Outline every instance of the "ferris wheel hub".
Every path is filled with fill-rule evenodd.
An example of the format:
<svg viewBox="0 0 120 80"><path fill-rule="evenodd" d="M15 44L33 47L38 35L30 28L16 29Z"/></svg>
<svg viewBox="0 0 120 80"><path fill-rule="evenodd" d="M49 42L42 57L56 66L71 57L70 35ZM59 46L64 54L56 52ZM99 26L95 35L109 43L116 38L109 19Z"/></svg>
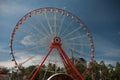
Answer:
<svg viewBox="0 0 120 80"><path fill-rule="evenodd" d="M56 43L61 43L61 41L60 37L54 37L54 38L53 42Z"/></svg>
<svg viewBox="0 0 120 80"><path fill-rule="evenodd" d="M55 48L57 46L61 46L61 38L59 37L55 37L54 36L53 41L50 47L53 48Z"/></svg>

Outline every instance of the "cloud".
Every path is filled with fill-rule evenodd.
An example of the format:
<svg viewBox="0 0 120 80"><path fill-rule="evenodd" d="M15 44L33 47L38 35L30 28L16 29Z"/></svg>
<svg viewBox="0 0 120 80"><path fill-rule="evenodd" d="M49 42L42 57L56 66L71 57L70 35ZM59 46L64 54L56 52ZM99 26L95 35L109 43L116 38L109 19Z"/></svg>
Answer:
<svg viewBox="0 0 120 80"><path fill-rule="evenodd" d="M118 35L120 35L120 32L118 32Z"/></svg>
<svg viewBox="0 0 120 80"><path fill-rule="evenodd" d="M5 67L10 68L15 66L14 62L10 61L1 61L0 64L0 66L4 66Z"/></svg>
<svg viewBox="0 0 120 80"><path fill-rule="evenodd" d="M36 65L37 64L38 65L42 60L43 59L43 55L39 55L39 54L31 54L27 52L26 51L20 52L13 55L15 56L15 59L17 62L19 66L19 64L22 64L22 66L24 66L24 67L28 67L29 65ZM11 58L9 60L6 59L7 58L6 56L8 56L7 54L4 58L5 58L5 60L4 61L0 61L0 66L4 66L4 67L12 68L12 67L15 67L16 66L15 64L14 61L11 61L12 60ZM9 56L10 56L10 55ZM2 56L3 57L3 56ZM33 57L33 58L32 58Z"/></svg>
<svg viewBox="0 0 120 80"><path fill-rule="evenodd" d="M2 45L0 47L0 66L2 66L10 68L15 66L15 64L12 60L11 62L12 59L12 56L10 54L10 50L7 48L10 46ZM34 54L29 53L31 52L24 51L22 52L21 52L14 54L16 60L19 64L25 61L32 56L34 56ZM26 66L34 63L33 62L33 61L37 63L38 63L38 62L41 58L43 56L39 55L34 58L30 60L32 61L30 61L23 66Z"/></svg>
<svg viewBox="0 0 120 80"><path fill-rule="evenodd" d="M101 59L97 59L97 62L100 63L102 61L104 61L105 65L108 66L110 64L114 66L116 65L116 60L109 60Z"/></svg>
<svg viewBox="0 0 120 80"><path fill-rule="evenodd" d="M119 55L120 51L120 49L116 48L109 48L109 50L104 51L106 52L105 56L116 57L120 57L120 53Z"/></svg>
<svg viewBox="0 0 120 80"><path fill-rule="evenodd" d="M15 60L16 60L18 64L22 64L22 66L26 67L30 65L36 65L37 63L37 65L42 61L43 57L42 53L40 52L39 52L35 54L31 52L25 51L21 51L23 52L18 52L14 54L15 58Z"/></svg>
<svg viewBox="0 0 120 80"><path fill-rule="evenodd" d="M0 61L6 61L10 60L10 51L8 47L10 46L0 45Z"/></svg>
<svg viewBox="0 0 120 80"><path fill-rule="evenodd" d="M22 39L24 40L21 40L21 43L24 45L34 45L36 43L31 39L33 39L32 36L26 36Z"/></svg>
<svg viewBox="0 0 120 80"><path fill-rule="evenodd" d="M17 14L18 15L27 11L30 10L30 6L28 6L24 4L20 4L16 2L10 1L5 2L7 1L3 1L2 5L1 3L0 5L0 9L1 13L11 15L16 15Z"/></svg>
<svg viewBox="0 0 120 80"><path fill-rule="evenodd" d="M4 53L8 53L11 52L7 49L5 48L8 48L4 45L1 45L0 48L0 54Z"/></svg>
<svg viewBox="0 0 120 80"><path fill-rule="evenodd" d="M107 65L108 63L115 64L118 60L119 62L120 56L120 51L119 46L116 45L109 40L102 36L102 37L98 35L94 34L94 38L95 48L95 59L99 61L103 60L104 61L105 61Z"/></svg>

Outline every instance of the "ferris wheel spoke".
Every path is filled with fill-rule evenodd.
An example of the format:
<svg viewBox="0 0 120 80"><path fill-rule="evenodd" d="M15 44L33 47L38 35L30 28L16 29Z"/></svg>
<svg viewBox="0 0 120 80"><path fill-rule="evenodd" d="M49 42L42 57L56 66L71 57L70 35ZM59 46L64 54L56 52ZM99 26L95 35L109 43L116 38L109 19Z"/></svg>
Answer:
<svg viewBox="0 0 120 80"><path fill-rule="evenodd" d="M39 39L37 40L32 41L34 40L28 40L31 42L40 42L40 41L45 39L45 38L50 41L51 40L47 37L49 36L46 36L42 38L40 38L40 35L35 34L27 30L21 29L23 28L18 28L19 31L20 29L20 31L25 33L29 36L34 36L32 37ZM15 41L17 42L21 42L19 41L23 39L21 39L17 40Z"/></svg>
<svg viewBox="0 0 120 80"><path fill-rule="evenodd" d="M66 38L66 37L71 35L82 28L81 26L77 28L70 32L61 38Z"/></svg>
<svg viewBox="0 0 120 80"><path fill-rule="evenodd" d="M40 51L38 52L34 55L33 55L29 58L28 58L18 65L20 65L20 66L28 62L33 59L35 59L35 57L36 57L41 54L42 54Z"/></svg>
<svg viewBox="0 0 120 80"><path fill-rule="evenodd" d="M26 22L34 29L41 35L46 36L45 33L44 33L38 28L37 27L36 25L35 25L31 22L27 20L28 21L24 21Z"/></svg>
<svg viewBox="0 0 120 80"><path fill-rule="evenodd" d="M34 37L39 38L38 35L35 34L27 30L21 29L23 28L18 28L19 31L23 32L27 35L30 35Z"/></svg>
<svg viewBox="0 0 120 80"><path fill-rule="evenodd" d="M14 53L22 52L27 51L33 50L44 47L46 46L42 46L38 45L40 46L35 46L31 48L27 48L20 50L15 50Z"/></svg>
<svg viewBox="0 0 120 80"><path fill-rule="evenodd" d="M56 36L57 35L56 28L56 13L54 11L54 35Z"/></svg>
<svg viewBox="0 0 120 80"><path fill-rule="evenodd" d="M32 43L37 43L42 42L40 41L47 39L45 38L49 39L46 37L44 37L40 39L33 40L27 39L29 40L24 40L23 38L21 39L14 39L14 43L15 42L21 43L22 41L23 40L25 41L23 42ZM46 44L47 44L47 43L46 42Z"/></svg>
<svg viewBox="0 0 120 80"><path fill-rule="evenodd" d="M58 37L60 35L62 27L63 27L63 23L65 18L65 16L64 14L62 19L61 19L59 28L58 33Z"/></svg>
<svg viewBox="0 0 120 80"><path fill-rule="evenodd" d="M35 16L35 18L40 24L42 28L46 31L47 35L49 35L49 32L46 27L42 22L43 21L39 20L41 19Z"/></svg>
<svg viewBox="0 0 120 80"><path fill-rule="evenodd" d="M60 36L63 36L66 31L69 30L70 26L73 24L74 20L70 20L72 21L64 28L62 34L64 34Z"/></svg>
<svg viewBox="0 0 120 80"><path fill-rule="evenodd" d="M72 37L64 40L67 41L72 41L77 39L86 38L88 37L85 35L79 35L74 37Z"/></svg>
<svg viewBox="0 0 120 80"><path fill-rule="evenodd" d="M33 56L32 56L21 63L19 64L20 66L31 60L37 56L39 55L37 54Z"/></svg>
<svg viewBox="0 0 120 80"><path fill-rule="evenodd" d="M84 43L76 43L72 42L74 43L68 43L71 45L77 46L81 46L90 47L90 44Z"/></svg>
<svg viewBox="0 0 120 80"><path fill-rule="evenodd" d="M37 40L25 40L25 42L30 43L34 43L39 41ZM14 43L15 42L21 43L23 39L14 39Z"/></svg>
<svg viewBox="0 0 120 80"><path fill-rule="evenodd" d="M77 53L82 56L87 57L91 57L85 53L85 52L77 50L73 48L69 48L74 52L76 52L73 54Z"/></svg>
<svg viewBox="0 0 120 80"><path fill-rule="evenodd" d="M46 12L44 12L45 16L45 18L49 27L51 33L53 36L53 31L48 18L46 14Z"/></svg>
<svg viewBox="0 0 120 80"><path fill-rule="evenodd" d="M80 54L86 54L82 51L77 50L74 48L69 48L74 52L76 52Z"/></svg>

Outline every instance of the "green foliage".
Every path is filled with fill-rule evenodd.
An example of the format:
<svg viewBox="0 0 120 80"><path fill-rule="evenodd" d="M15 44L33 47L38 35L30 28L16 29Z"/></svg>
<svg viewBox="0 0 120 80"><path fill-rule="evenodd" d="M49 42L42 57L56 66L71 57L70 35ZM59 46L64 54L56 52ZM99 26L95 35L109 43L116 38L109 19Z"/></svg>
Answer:
<svg viewBox="0 0 120 80"><path fill-rule="evenodd" d="M86 80L92 80L93 77L95 80L101 79L102 80L120 80L120 64L118 61L115 66L111 65L112 64L107 65L103 62L105 61L102 61L99 63L95 61L94 62L91 68L90 67L90 72L88 72L88 73L84 75L85 79ZM57 64L48 63L50 64L44 65L43 65L39 72L36 76L34 80L43 80L44 77L44 80L46 80L52 75L56 72L55 71L63 73L65 73L65 71L63 67L59 67L55 65ZM37 67L38 66L32 65L30 66L25 68L24 66L22 69L27 76L31 77L35 71ZM24 75L20 73L18 73L18 69L17 71L12 71L12 72L11 76L12 75L11 79L14 80L22 80L22 79ZM75 64L79 71L82 73L86 70L86 66L85 66L79 62L78 62ZM8 74L9 70L7 68L1 67L0 68L3 72L4 74Z"/></svg>
<svg viewBox="0 0 120 80"><path fill-rule="evenodd" d="M79 71L82 73L86 70L86 67L80 63L76 63L78 64L75 64Z"/></svg>
<svg viewBox="0 0 120 80"><path fill-rule="evenodd" d="M2 70L3 74L7 74L9 71L10 70L4 67L2 69L1 67L1 72Z"/></svg>
<svg viewBox="0 0 120 80"><path fill-rule="evenodd" d="M9 71L10 70L5 67L1 67L0 65L0 72L1 70L3 74L7 74Z"/></svg>
<svg viewBox="0 0 120 80"><path fill-rule="evenodd" d="M99 63L95 61L91 69L91 73L93 71L94 72L93 76L94 74L94 79L97 80L99 79L104 80L120 80L120 75L119 77L120 73L120 63L118 62L117 62L115 67L114 67L110 64L106 66L104 62L105 61L102 61ZM90 79L85 79L88 80L92 80ZM86 76L86 78L87 78L87 77Z"/></svg>
<svg viewBox="0 0 120 80"><path fill-rule="evenodd" d="M86 80L92 80L92 76L91 78L92 73L91 73L84 75L85 79Z"/></svg>
<svg viewBox="0 0 120 80"><path fill-rule="evenodd" d="M116 80L120 80L120 63L118 62L117 61L115 69L116 75L115 74Z"/></svg>
<svg viewBox="0 0 120 80"><path fill-rule="evenodd" d="M55 73L56 70L57 72L64 72L64 68L58 67L55 64L49 63L48 65L43 65L39 72L36 76L34 80L43 80L44 77L44 80L47 80L49 77ZM25 71L25 74L30 77L33 75L34 72L33 71L35 71L37 67L33 65L26 68L26 67L24 71ZM33 73L32 72L33 72ZM31 73L32 73L32 74Z"/></svg>

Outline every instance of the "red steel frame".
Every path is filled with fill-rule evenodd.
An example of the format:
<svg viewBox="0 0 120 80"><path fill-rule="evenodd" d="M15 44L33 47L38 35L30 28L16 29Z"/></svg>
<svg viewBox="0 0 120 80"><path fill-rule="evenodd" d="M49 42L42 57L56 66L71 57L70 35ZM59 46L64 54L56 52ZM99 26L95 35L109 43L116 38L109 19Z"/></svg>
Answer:
<svg viewBox="0 0 120 80"><path fill-rule="evenodd" d="M47 58L51 52L53 48L56 48L57 49L61 59L62 59L62 61L66 70L69 76L70 75L73 79L78 80L85 80L83 76L78 70L71 60L66 54L62 48L61 46L61 44L62 46L61 41L59 37L55 37L50 47L50 49L46 55L43 59L42 61L36 70L33 75L30 79L30 80L34 80L35 77L41 68Z"/></svg>

